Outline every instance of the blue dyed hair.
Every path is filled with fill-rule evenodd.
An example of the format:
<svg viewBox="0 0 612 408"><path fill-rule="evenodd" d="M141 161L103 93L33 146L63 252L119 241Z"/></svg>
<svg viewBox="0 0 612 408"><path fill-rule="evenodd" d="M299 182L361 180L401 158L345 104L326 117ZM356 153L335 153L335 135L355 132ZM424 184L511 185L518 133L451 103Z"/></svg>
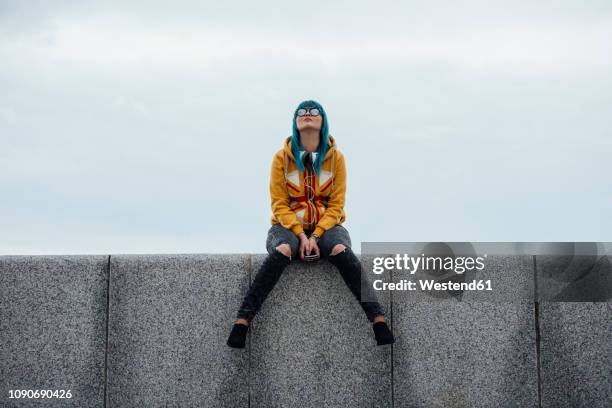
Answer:
<svg viewBox="0 0 612 408"><path fill-rule="evenodd" d="M321 126L319 143L317 151L317 158L313 164L314 169L317 175L320 175L323 160L328 150L329 128L327 116L321 104L313 100L307 100L300 103L295 110L293 118L291 145L293 155L296 160L296 164L300 172L303 172L305 168L303 162L299 158L299 154L300 150L304 150L300 144L299 133L297 126L297 111L302 108L310 108L314 107L319 109L322 119L322 126Z"/></svg>

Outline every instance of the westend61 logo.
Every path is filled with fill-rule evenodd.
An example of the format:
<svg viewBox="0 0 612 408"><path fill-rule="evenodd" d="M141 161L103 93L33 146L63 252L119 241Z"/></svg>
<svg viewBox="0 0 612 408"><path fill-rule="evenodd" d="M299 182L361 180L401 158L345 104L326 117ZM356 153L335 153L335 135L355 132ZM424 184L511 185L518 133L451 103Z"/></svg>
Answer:
<svg viewBox="0 0 612 408"><path fill-rule="evenodd" d="M374 274L380 274L390 270L403 270L407 271L411 274L415 274L418 270L427 271L443 271L447 272L452 271L458 274L462 274L466 271L479 270L484 269L484 259L487 255L475 257L468 256L464 257L456 257L426 256L424 253L417 257L406 254L397 254L393 257L377 257L373 259L373 266L372 270Z"/></svg>

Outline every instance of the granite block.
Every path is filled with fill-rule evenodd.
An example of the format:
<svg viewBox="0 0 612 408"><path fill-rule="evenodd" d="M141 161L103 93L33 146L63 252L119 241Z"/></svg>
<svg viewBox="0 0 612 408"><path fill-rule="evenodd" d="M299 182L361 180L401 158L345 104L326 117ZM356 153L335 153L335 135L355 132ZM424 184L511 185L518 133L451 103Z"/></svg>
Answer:
<svg viewBox="0 0 612 408"><path fill-rule="evenodd" d="M285 271L252 323L251 340L251 364L250 381L251 407L391 407L391 345L377 346L375 341L371 324L359 304L343 281L336 267L324 259L310 264L295 259ZM266 255L258 255L254 258L252 278L254 276ZM382 293L379 299L389 312L389 293Z"/></svg>
<svg viewBox="0 0 612 408"><path fill-rule="evenodd" d="M99 407L104 405L104 375L106 340L106 320L108 256L0 256L0 407L22 406ZM72 399L9 399L9 390L70 390Z"/></svg>
<svg viewBox="0 0 612 408"><path fill-rule="evenodd" d="M111 255L110 292L110 328L108 382L108 406L182 407L187 406L216 407L248 407L248 349L241 350L231 349L225 344L241 299L247 289L251 255L232 255L183 254L179 255Z"/></svg>
<svg viewBox="0 0 612 408"><path fill-rule="evenodd" d="M436 293L389 291L375 292L385 307L396 338L394 346L376 347L370 323L333 265L324 260L310 264L295 260L287 269L252 324L247 348L240 351L224 345L238 308L265 255L119 255L110 257L110 283L108 256L0 256L0 406L105 406L105 356L108 362L106 392L108 406L305 407L433 407L538 406L538 377L534 304L528 301L534 290L534 256L489 256L485 270L468 274L459 279L491 279L505 290L494 296L469 291ZM539 302L541 407L608 407L612 399L612 306L608 303L579 303ZM609 258L586 256L536 256L539 298L582 299L586 293L609 301ZM7 400L9 389L44 389L71 389L73 399L40 400ZM399 273L375 275L370 272L367 279L399 280ZM365 268L372 255L363 255ZM110 300L107 323L107 294Z"/></svg>
<svg viewBox="0 0 612 408"><path fill-rule="evenodd" d="M552 302L610 302L612 298L612 265L610 255L604 255L536 255L538 300Z"/></svg>
<svg viewBox="0 0 612 408"><path fill-rule="evenodd" d="M393 325L397 340L393 350L394 382L394 407L538 407L536 339L534 304L529 301L516 300L511 303L485 302L469 299L474 295L466 291L457 296L437 297L422 293L418 295L397 291L392 293L393 315ZM491 270L507 271L509 279L516 281L515 293L520 299L530 292L534 274L532 257L495 257L490 259L487 267ZM396 280L394 272L392 279Z"/></svg>
<svg viewBox="0 0 612 408"><path fill-rule="evenodd" d="M542 407L602 408L612 406L612 303L577 303L541 302L540 307L542 385Z"/></svg>
<svg viewBox="0 0 612 408"><path fill-rule="evenodd" d="M534 278L534 257L530 255L513 256L495 255L489 255L484 262L485 268L480 271L466 272L464 278L466 282L474 280L480 281L491 280L492 291L464 291L461 297L461 301L478 302L509 303L519 303L521 304L532 303L535 297Z"/></svg>

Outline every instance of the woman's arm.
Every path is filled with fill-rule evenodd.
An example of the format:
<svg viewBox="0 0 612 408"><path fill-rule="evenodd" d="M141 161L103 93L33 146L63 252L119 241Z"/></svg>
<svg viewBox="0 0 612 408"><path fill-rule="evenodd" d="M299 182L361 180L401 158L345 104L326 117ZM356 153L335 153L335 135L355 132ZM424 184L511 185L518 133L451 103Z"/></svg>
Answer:
<svg viewBox="0 0 612 408"><path fill-rule="evenodd" d="M317 225L313 233L321 237L325 231L344 221L345 215L344 211L346 187L346 170L344 156L340 151L336 151L337 156L336 159L333 189L325 212L317 224Z"/></svg>
<svg viewBox="0 0 612 408"><path fill-rule="evenodd" d="M284 227L291 230L296 236L304 233L302 226L295 212L289 206L289 196L287 192L285 181L283 157L283 152L279 151L273 158L270 180L270 188L271 206L275 219Z"/></svg>

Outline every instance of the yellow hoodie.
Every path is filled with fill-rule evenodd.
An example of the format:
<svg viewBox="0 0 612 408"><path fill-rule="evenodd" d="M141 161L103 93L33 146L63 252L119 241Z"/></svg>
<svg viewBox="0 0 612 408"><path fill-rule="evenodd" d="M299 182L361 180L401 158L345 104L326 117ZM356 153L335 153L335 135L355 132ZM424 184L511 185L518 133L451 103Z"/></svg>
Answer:
<svg viewBox="0 0 612 408"><path fill-rule="evenodd" d="M272 212L271 223L275 224L279 223L284 227L291 230L297 235L303 232L313 232L319 236L323 236L324 232L345 220L345 214L344 210L346 187L346 173L344 156L337 148L334 138L329 134L328 143L329 147L322 164L320 176L306 168L303 172L299 172L291 149L291 137L286 138L283 147L274 156L272 164L270 180L270 192Z"/></svg>

